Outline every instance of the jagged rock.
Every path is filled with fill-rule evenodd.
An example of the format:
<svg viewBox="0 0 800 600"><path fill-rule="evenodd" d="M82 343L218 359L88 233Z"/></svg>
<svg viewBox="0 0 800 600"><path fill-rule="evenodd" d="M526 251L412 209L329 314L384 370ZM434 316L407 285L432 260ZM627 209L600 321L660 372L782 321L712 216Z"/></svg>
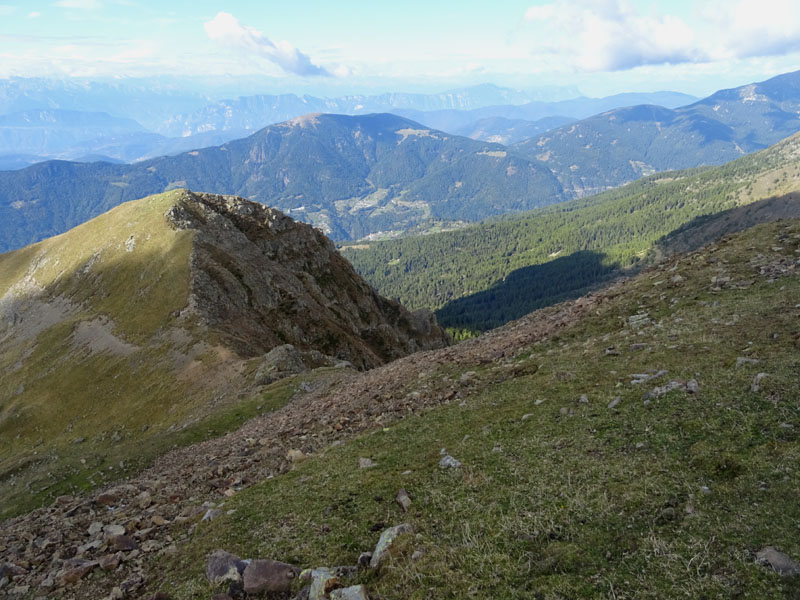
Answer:
<svg viewBox="0 0 800 600"><path fill-rule="evenodd" d="M312 582L308 591L308 600L327 600L331 591L342 586L339 578L332 569L325 567L320 567L313 569L306 569L301 572L300 577L301 581Z"/></svg>
<svg viewBox="0 0 800 600"><path fill-rule="evenodd" d="M244 561L238 557L223 550L218 550L209 555L207 560L205 573L208 580L214 585L218 585L226 583L241 583L243 574L247 566L247 561Z"/></svg>
<svg viewBox="0 0 800 600"><path fill-rule="evenodd" d="M784 553L779 551L775 547L769 546L759 551L756 556L758 561L769 565L778 573L782 576L790 576L800 574L800 565Z"/></svg>
<svg viewBox="0 0 800 600"><path fill-rule="evenodd" d="M385 530L381 535L372 556L370 563L370 568L377 569L380 565L390 553L397 538L402 535L406 534L413 533L413 527L409 524L401 524Z"/></svg>
<svg viewBox="0 0 800 600"><path fill-rule="evenodd" d="M243 574L244 591L248 594L253 594L267 592L277 592L282 593L291 591L292 583L300 572L298 568L290 564L267 559L258 559L250 562L246 567Z"/></svg>
<svg viewBox="0 0 800 600"><path fill-rule="evenodd" d="M308 368L303 360L301 352L294 346L290 344L283 344L272 349L265 356L255 375L255 383L258 385L264 385L283 377L302 372Z"/></svg>
<svg viewBox="0 0 800 600"><path fill-rule="evenodd" d="M407 512L411 505L412 501L410 497L404 488L401 488L398 492L395 499L400 506L402 508L403 512Z"/></svg>
<svg viewBox="0 0 800 600"><path fill-rule="evenodd" d="M99 567L107 571L114 570L119 566L121 557L119 553L113 554L107 554L99 557L98 562Z"/></svg>
<svg viewBox="0 0 800 600"><path fill-rule="evenodd" d="M94 536L103 531L103 523L95 521L88 527L87 531L90 536Z"/></svg>
<svg viewBox="0 0 800 600"><path fill-rule="evenodd" d="M278 347L289 343L299 352L314 350L325 355L348 361L360 369L374 367L417 350L443 347L449 343L448 335L425 313L412 314L397 303L377 295L336 250L334 244L321 232L306 224L297 222L278 211L258 203L230 196L185 192L180 200L165 213L167 219L175 228L195 231L191 269L194 282L187 312L214 328L239 355L252 357L266 354ZM279 365L304 369L296 354L285 348L274 357ZM261 375L269 377L267 368Z"/></svg>
<svg viewBox="0 0 800 600"><path fill-rule="evenodd" d="M66 570L61 576L62 585L73 584L92 571L96 567L98 566L98 562L79 559L70 559L65 563Z"/></svg>
<svg viewBox="0 0 800 600"><path fill-rule="evenodd" d="M331 591L330 596L330 600L369 600L366 586L362 585L355 586L352 586Z"/></svg>

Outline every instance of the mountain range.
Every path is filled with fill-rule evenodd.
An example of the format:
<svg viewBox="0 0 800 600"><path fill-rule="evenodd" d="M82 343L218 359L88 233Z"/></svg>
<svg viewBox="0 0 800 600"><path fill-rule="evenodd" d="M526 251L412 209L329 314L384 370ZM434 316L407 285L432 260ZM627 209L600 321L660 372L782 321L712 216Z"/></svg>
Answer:
<svg viewBox="0 0 800 600"><path fill-rule="evenodd" d="M386 114L352 116L312 115L268 127L240 141L126 165L49 162L14 172L0 172L0 250L12 249L63 231L123 201L179 187L239 195L277 207L319 227L339 241L374 236L389 237L458 226L492 216L525 210L608 189L661 170L720 163L772 144L800 129L800 75L798 71L765 82L719 92L704 100L676 110L647 105L617 109L573 123L510 146L477 141L431 129L403 118Z"/></svg>
<svg viewBox="0 0 800 600"><path fill-rule="evenodd" d="M66 230L126 200L181 187L243 196L291 213L293 217L312 223L338 239L355 239L381 231L403 231L424 223L468 221L544 205L562 199L560 185L546 167L510 153L503 146L437 132L391 114L359 116L311 115L261 130L249 137L219 146L128 165L93 163L46 162L18 171L0 172L0 249L11 249Z"/></svg>

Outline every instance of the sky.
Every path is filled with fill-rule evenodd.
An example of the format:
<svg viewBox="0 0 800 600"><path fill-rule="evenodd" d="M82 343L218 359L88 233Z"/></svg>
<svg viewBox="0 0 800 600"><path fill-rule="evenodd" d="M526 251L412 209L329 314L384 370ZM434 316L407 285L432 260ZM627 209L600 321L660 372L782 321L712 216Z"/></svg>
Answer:
<svg viewBox="0 0 800 600"><path fill-rule="evenodd" d="M629 91L674 90L701 96L800 68L800 3L796 0L621 0L407 0L399 2L308 0L281 1L139 0L0 0L0 76L72 78L191 77L201 81L252 81L264 88L261 93L296 92L327 96L384 91L437 91L487 82L525 90L551 86L577 88L589 97Z"/></svg>

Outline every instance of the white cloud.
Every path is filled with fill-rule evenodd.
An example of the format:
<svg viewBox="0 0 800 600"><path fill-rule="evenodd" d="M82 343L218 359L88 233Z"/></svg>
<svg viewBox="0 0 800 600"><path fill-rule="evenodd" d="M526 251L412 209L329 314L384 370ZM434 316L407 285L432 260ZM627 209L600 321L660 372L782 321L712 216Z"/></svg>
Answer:
<svg viewBox="0 0 800 600"><path fill-rule="evenodd" d="M546 25L550 41L538 47L544 53L564 56L573 67L586 71L611 71L629 69L637 66L700 61L706 58L704 51L697 45L692 29L680 18L667 15L640 15L631 4L622 0L581 0L577 2L568 0L557 0L553 3L529 8L524 15L527 21Z"/></svg>
<svg viewBox="0 0 800 600"><path fill-rule="evenodd" d="M42 13L35 11L28 13L28 18L32 19L37 18L41 16L41 14Z"/></svg>
<svg viewBox="0 0 800 600"><path fill-rule="evenodd" d="M535 44L534 53L543 63L566 62L570 67L583 71L619 71L647 65L698 63L736 58L775 56L800 50L800 4L795 0L707 0L695 10L695 19L689 22L677 16L656 12L642 13L628 0L556 0L548 4L532 6L525 12L525 20L537 27L542 41Z"/></svg>
<svg viewBox="0 0 800 600"><path fill-rule="evenodd" d="M286 41L273 42L258 30L244 25L230 13L220 12L212 20L203 24L209 38L224 45L242 50L275 63L282 69L287 72L303 76L331 76L330 72L324 68L312 63L310 58Z"/></svg>
<svg viewBox="0 0 800 600"><path fill-rule="evenodd" d="M86 10L96 10L102 7L100 0L58 0L52 5L63 8Z"/></svg>
<svg viewBox="0 0 800 600"><path fill-rule="evenodd" d="M698 13L713 29L712 37L714 55L721 58L740 58L774 56L800 50L800 4L795 0L741 0L737 2L713 0L708 2L699 9Z"/></svg>

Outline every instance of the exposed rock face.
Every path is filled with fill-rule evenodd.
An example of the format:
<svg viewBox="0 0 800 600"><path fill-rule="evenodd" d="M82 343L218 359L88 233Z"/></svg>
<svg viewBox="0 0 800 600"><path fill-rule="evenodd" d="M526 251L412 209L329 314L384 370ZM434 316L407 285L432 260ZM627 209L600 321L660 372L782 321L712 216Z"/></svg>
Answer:
<svg viewBox="0 0 800 600"><path fill-rule="evenodd" d="M308 225L297 222L278 211L237 197L186 192L165 214L177 229L190 229L196 232L191 260L192 280L188 312L222 335L229 346L242 356L259 356L278 346L290 344L302 352L317 351L337 359L349 361L358 368L370 368L417 350L444 347L449 339L429 312L410 313L398 303L379 296L355 271L324 234Z"/></svg>

